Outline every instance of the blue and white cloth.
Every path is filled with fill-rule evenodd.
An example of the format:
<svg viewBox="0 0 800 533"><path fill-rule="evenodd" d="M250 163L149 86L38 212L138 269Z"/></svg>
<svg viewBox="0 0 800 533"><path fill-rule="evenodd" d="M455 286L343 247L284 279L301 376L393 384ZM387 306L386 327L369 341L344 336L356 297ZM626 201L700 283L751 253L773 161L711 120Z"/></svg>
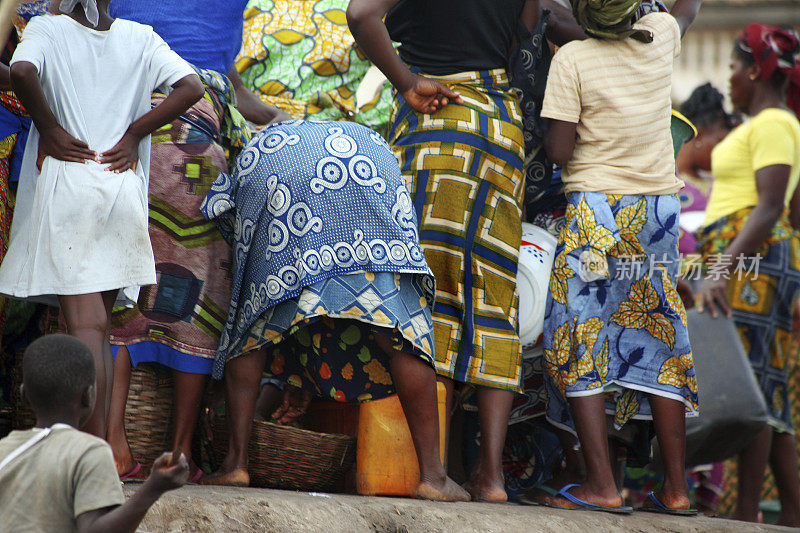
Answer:
<svg viewBox="0 0 800 533"><path fill-rule="evenodd" d="M349 122L288 121L269 126L252 139L240 155L232 177L221 173L201 207L206 218L216 221L234 247L234 276L231 305L217 355L217 363L223 365L228 355L235 352L252 325L264 312L284 301L298 297L304 289L320 281L358 272L390 272L422 275L426 296L434 297L435 283L420 246L414 208L396 159L381 136L365 127Z"/></svg>

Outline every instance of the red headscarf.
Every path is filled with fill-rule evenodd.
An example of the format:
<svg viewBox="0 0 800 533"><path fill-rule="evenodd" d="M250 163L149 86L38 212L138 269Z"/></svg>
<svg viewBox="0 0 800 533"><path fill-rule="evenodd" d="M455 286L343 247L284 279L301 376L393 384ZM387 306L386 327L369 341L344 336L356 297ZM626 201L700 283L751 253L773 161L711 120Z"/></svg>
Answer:
<svg viewBox="0 0 800 533"><path fill-rule="evenodd" d="M768 80L777 69L789 79L789 87L787 97L787 104L800 119L800 65L795 57L800 50L800 40L797 34L790 28L751 23L744 30L739 39L739 47L744 51L750 54L761 69L761 80Z"/></svg>

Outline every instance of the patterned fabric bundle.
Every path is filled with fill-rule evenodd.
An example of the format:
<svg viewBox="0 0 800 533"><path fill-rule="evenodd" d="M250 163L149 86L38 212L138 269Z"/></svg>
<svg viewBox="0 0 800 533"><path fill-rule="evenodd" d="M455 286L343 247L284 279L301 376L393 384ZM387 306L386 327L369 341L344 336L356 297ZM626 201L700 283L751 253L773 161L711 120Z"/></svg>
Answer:
<svg viewBox="0 0 800 533"><path fill-rule="evenodd" d="M370 66L369 61L357 47L347 25L345 12L348 0L251 0L245 13L243 45L236 66L247 86L267 103L278 107L296 118L312 118L316 120L354 120L378 131L385 131L391 103L391 85L385 84L380 92L359 110L356 107L355 93Z"/></svg>
<svg viewBox="0 0 800 533"><path fill-rule="evenodd" d="M208 219L218 219L233 228L234 262L233 290L227 322L219 346L213 376L221 378L226 360L252 350L279 336L299 319L322 315L354 319L383 328L397 329L421 356L432 352L429 300L433 299L434 281L421 250L413 206L393 155L380 135L359 125L346 122L316 122L294 121L270 125L252 139L239 158L233 176L221 175L201 208ZM384 278L368 279L372 285L357 284L349 274L364 273L393 273L413 280L386 284ZM293 299L289 322L276 315L282 303ZM404 284L410 295L391 297L397 283ZM337 285L321 284L327 280L338 280ZM380 309L391 302L392 308Z"/></svg>
<svg viewBox="0 0 800 533"><path fill-rule="evenodd" d="M778 431L794 433L791 422L791 408L789 400L787 366L791 345L792 314L800 292L800 236L790 226L788 218L784 216L775 226L769 238L755 253L760 254L757 269L734 272L728 285L727 295L732 311L732 317L736 325L768 407L769 423ZM733 238L740 233L753 208L746 208L727 216L700 230L697 236L705 263L713 256L723 254Z"/></svg>
<svg viewBox="0 0 800 533"><path fill-rule="evenodd" d="M235 110L235 95L228 78L216 72L196 69L205 85L205 96L180 118L152 134L151 175L149 190L149 232L155 258L158 284L142 288L136 308L116 310L112 319L111 344L126 345L134 365L144 362L157 362L183 372L209 374L226 318L231 286L231 249L213 223L206 220L199 209L212 184L220 174L228 171L227 153L234 156L250 135L240 114ZM166 96L153 94L153 105L158 105Z"/></svg>
<svg viewBox="0 0 800 533"><path fill-rule="evenodd" d="M206 90L204 99L213 105L216 116L216 123L203 125L192 118L191 114L184 115L181 119L209 136L225 150L229 169L235 166L238 155L250 139L251 135L245 119L238 111L235 91L231 82L225 75L213 70L204 69L193 66L196 73L200 78Z"/></svg>
<svg viewBox="0 0 800 533"><path fill-rule="evenodd" d="M574 428L567 408L566 397L606 393L608 413L614 415L615 426L620 429L628 420L652 418L647 394L654 394L683 402L688 416L696 415L698 408L697 385L686 323L686 313L675 286L679 266L677 247L679 202L676 196L607 195L602 193L574 193L570 196L565 225L560 235L551 280L545 322L544 352L549 400L547 418L556 425L574 433Z"/></svg>
<svg viewBox="0 0 800 533"><path fill-rule="evenodd" d="M643 0L571 0L572 10L576 21L588 35L596 38L620 40L630 37L645 43L652 43L653 37L649 31L641 30L632 30L627 22L632 22L633 18Z"/></svg>
<svg viewBox="0 0 800 533"><path fill-rule="evenodd" d="M398 95L395 102L389 139L410 189L412 201L420 223L420 237L427 261L436 276L437 289L434 322L437 372L461 382L521 392L521 347L517 331L518 315L518 297L516 291L517 266L521 236L521 207L524 185L522 173L524 150L520 108L503 70L493 70L429 77L449 86L463 97L464 105L451 103L431 115L418 114Z"/></svg>

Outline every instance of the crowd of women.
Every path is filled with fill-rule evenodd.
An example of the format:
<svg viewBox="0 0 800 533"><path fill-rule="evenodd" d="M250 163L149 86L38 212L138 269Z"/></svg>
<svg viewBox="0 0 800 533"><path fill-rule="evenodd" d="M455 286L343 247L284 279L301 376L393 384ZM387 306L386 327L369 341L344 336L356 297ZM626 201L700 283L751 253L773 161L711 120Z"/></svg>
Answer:
<svg viewBox="0 0 800 533"><path fill-rule="evenodd" d="M121 479L139 477L143 468L129 448L124 419L132 366L158 362L175 374L173 447L187 454L194 483L245 486L249 483L247 450L255 411L284 423L298 420L314 396L351 403L399 394L421 467L417 497L447 501L508 499L509 459L540 468L534 483L518 485L513 496L522 503L628 513L608 436L632 435L618 453L649 456L651 435L658 438L664 482L641 501L640 509L678 515L694 515L685 470L685 419L701 409L685 310L697 303L698 310L725 314L735 322L769 409L769 425L740 453L738 519L755 521L767 462L779 487L782 524L800 526L800 488L789 388L793 310L800 294L800 75L798 35L789 29L751 23L732 46L730 100L748 122L724 112L721 95L709 86L700 88L681 109L699 131L677 155L670 131L672 67L701 0L676 0L669 11L656 0L571 0L571 9L552 0L273 0L164 3L151 0L43 0L21 3L0 73L0 254L0 295L60 305L65 328L92 348L97 367L98 405L84 430L108 439ZM540 355L535 364L522 356L517 276L523 220L557 236ZM214 473L204 473L192 443L208 376L223 381L229 430L227 455ZM467 436L449 435L445 442L478 441L463 487L453 481L440 457L436 381L445 384L448 420L462 403L475 406L477 424ZM54 33L64 29L142 69L122 80L106 52L60 49ZM724 274L694 287L681 278L679 247ZM14 338L41 314L9 301L2 308L6 338ZM138 57L124 56L119 19L154 30ZM359 103L355 93L372 63L390 82ZM760 255L759 271L735 277L733 257ZM679 211L706 212L697 232L679 225ZM105 97L83 106L101 69ZM536 450L509 454L509 441L519 436ZM85 70L87 79L66 82Z"/></svg>

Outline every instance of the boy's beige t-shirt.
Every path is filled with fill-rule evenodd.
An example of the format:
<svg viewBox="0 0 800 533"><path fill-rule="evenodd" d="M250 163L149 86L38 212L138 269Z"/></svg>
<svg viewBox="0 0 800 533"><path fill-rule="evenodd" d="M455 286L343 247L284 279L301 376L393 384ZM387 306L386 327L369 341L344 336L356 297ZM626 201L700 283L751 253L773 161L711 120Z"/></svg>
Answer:
<svg viewBox="0 0 800 533"><path fill-rule="evenodd" d="M0 530L18 532L68 532L77 530L76 518L83 513L121 504L125 501L109 444L101 439L69 427L53 429L52 433L13 460L0 471ZM16 449L42 430L34 429L23 431L15 431L0 441L0 462Z"/></svg>
<svg viewBox="0 0 800 533"><path fill-rule="evenodd" d="M577 139L572 158L562 176L566 192L587 191L621 194L655 195L677 193L684 185L676 176L670 127L671 113L670 95L674 60L680 52L680 30L675 18L667 13L652 13L641 18L633 28L651 30L654 42L645 43L629 38L619 41L590 38L584 41L573 41L561 47L555 55L550 68L541 116L577 124Z"/></svg>

